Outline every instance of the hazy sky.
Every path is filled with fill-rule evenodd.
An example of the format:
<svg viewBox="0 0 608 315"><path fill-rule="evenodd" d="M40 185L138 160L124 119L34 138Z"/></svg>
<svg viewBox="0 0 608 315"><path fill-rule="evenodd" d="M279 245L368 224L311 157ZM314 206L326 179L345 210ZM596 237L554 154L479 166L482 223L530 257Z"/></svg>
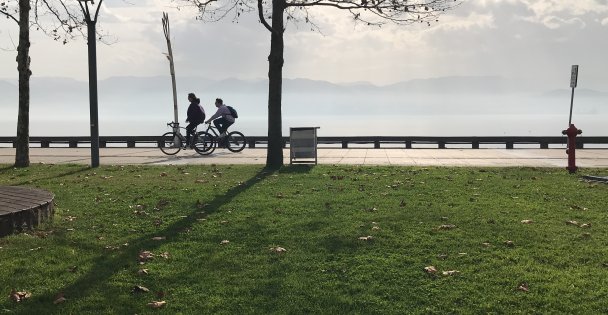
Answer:
<svg viewBox="0 0 608 315"><path fill-rule="evenodd" d="M494 75L525 80L542 88L568 88L571 64L580 64L579 86L608 92L608 0L465 0L461 6L441 17L439 22L430 27L421 25L372 27L354 24L345 12L323 8L313 12L314 21L321 27L322 33L312 31L305 25L289 25L285 34L286 44L284 76L288 78L305 78L338 82L368 81L377 84L386 84L411 79L447 76ZM168 62L162 54L166 49L160 20L162 11L169 12L172 25L173 46L178 76L195 75L212 78L234 78L249 79L266 77L270 34L258 21L255 14L246 15L236 24L230 20L214 23L204 23L194 19L196 11L172 9L170 0L131 0L132 4L119 0L106 0L100 16L100 26L117 40L111 45L98 44L98 77L168 75ZM59 76L87 80L86 42L81 39L64 46L33 32L32 49L32 69L35 76ZM0 18L0 78L17 78L14 43L18 38L17 26L10 20Z"/></svg>

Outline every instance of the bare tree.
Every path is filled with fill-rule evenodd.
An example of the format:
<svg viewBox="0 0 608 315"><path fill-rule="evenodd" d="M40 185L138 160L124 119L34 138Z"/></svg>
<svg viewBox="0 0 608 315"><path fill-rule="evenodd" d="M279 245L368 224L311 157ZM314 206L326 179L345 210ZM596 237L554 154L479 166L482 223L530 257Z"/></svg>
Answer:
<svg viewBox="0 0 608 315"><path fill-rule="evenodd" d="M282 70L284 62L284 48L285 16L288 22L309 24L313 30L318 30L311 17L310 8L323 8L339 10L351 15L354 22L367 25L378 26L388 23L392 23L405 25L415 23L427 23L438 22L439 15L459 5L461 0L171 0L180 7L190 6L198 9L199 13L198 19L205 21L216 21L227 18L235 20L245 13L257 11L261 23L271 34L271 47L268 59L269 65L268 77L269 81L268 108L268 148L266 166L272 168L283 166L282 119L281 109L282 89Z"/></svg>
<svg viewBox="0 0 608 315"><path fill-rule="evenodd" d="M60 41L64 44L76 34L81 34L83 23L82 19L78 14L79 8L65 0L0 0L0 16L4 16L18 24L19 28L19 39L16 59L19 78L19 97L15 167L26 167L30 165L29 152L29 118L30 96L30 78L32 73L30 67L31 60L30 53L30 29L40 30L56 41Z"/></svg>

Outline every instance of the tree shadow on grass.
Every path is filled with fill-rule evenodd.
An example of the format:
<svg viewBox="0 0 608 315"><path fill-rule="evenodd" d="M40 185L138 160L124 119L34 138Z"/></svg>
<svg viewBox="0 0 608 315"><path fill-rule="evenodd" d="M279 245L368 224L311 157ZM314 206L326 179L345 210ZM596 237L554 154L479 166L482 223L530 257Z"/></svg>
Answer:
<svg viewBox="0 0 608 315"><path fill-rule="evenodd" d="M279 169L279 173L292 174L300 174L309 173L314 169L316 165L304 164L300 164L298 165L291 165L285 166Z"/></svg>
<svg viewBox="0 0 608 315"><path fill-rule="evenodd" d="M57 179L73 175L87 171L92 170L92 168L88 166L83 166L78 168L64 173L58 174L52 174L48 176L44 177L31 179L24 181L20 182L12 183L9 185L14 186L31 185L41 181L44 181L53 179ZM6 169L0 169L0 173L5 170ZM8 169L12 169L12 166L11 168Z"/></svg>
<svg viewBox="0 0 608 315"><path fill-rule="evenodd" d="M98 257L88 271L77 280L61 290L66 296L73 300L93 294L100 294L97 290L106 286L109 280L119 272L128 267L132 267L137 261L140 251L145 250L153 252L160 247L179 240L178 235L189 229L196 223L201 211L197 205L193 205L191 212L180 220L168 226L163 230L150 232L142 235L138 238L130 241L128 246L116 251ZM252 177L238 186L231 188L224 194L216 197L204 206L205 216L214 213L223 205L230 202L235 198L264 180L274 172L263 168ZM32 304L45 305L52 303L54 297L49 295L42 295L32 298ZM131 308L141 308L141 302L134 298L132 305L123 305L122 312ZM98 311L103 312L102 309L111 309L117 312L116 305L112 306L105 305L99 307ZM162 242L152 240L152 238L160 235L165 236L166 240ZM111 303L114 297L108 296L104 295L104 303ZM52 311L45 307L44 312L49 313L55 312L61 313L60 308ZM36 311L31 309L27 311Z"/></svg>

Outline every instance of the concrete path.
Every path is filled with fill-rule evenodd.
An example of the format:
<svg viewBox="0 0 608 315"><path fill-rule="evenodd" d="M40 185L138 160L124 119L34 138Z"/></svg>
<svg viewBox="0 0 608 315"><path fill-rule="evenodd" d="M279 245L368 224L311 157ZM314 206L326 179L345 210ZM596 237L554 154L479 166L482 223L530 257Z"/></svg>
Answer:
<svg viewBox="0 0 608 315"><path fill-rule="evenodd" d="M319 164L387 165L446 166L490 166L503 167L510 166L565 167L567 163L567 157L564 149L425 149L395 149L391 148L383 149L332 149L320 148L318 152ZM101 165L135 164L265 164L266 150L262 148L258 149L246 149L239 153L234 153L221 149L209 156L201 156L191 150L182 151L175 156L166 156L158 148L108 148L100 150ZM30 148L30 158L32 163L61 163L90 164L90 148ZM591 168L608 168L608 149L581 149L576 151L577 155L577 166ZM14 164L15 149L10 148L0 148L0 164ZM284 152L285 164L289 164L289 151L287 148Z"/></svg>

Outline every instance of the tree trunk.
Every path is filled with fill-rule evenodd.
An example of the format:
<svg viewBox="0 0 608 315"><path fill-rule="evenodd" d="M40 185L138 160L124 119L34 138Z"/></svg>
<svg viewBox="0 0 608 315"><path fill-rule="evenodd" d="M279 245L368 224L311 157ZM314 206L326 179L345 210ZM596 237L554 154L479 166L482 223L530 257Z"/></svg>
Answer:
<svg viewBox="0 0 608 315"><path fill-rule="evenodd" d="M268 113L268 142L266 168L280 168L283 164L282 118L281 108L282 94L282 70L284 62L283 56L284 50L284 44L283 39L284 29L283 12L285 8L285 0L273 0L273 5L271 41L271 45L270 54L268 58L269 64L269 70L268 74L269 80Z"/></svg>
<svg viewBox="0 0 608 315"><path fill-rule="evenodd" d="M30 75L31 77L29 49L30 48L29 33L29 16L31 8L29 0L19 0L19 39L17 59L19 78L19 102L16 146L15 167L26 167L30 165L29 154L29 116L30 94Z"/></svg>

